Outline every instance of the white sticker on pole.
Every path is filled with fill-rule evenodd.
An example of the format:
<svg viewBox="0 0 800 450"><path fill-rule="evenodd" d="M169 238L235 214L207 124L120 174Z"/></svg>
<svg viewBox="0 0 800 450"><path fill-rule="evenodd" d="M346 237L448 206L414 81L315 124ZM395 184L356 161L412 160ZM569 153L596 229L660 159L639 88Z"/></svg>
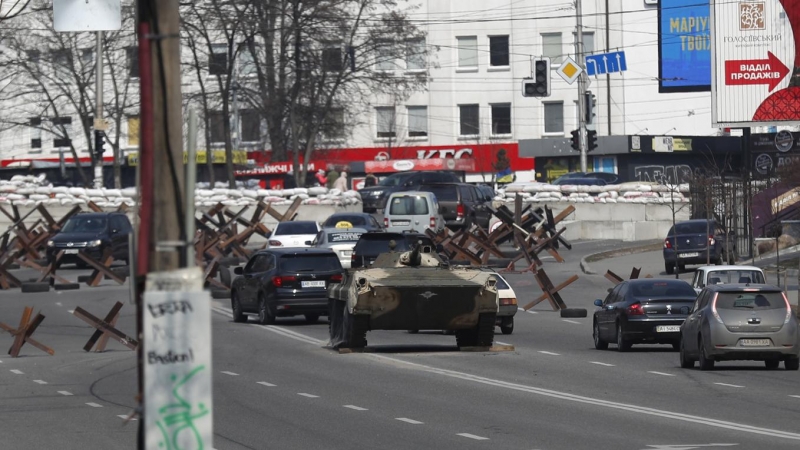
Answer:
<svg viewBox="0 0 800 450"><path fill-rule="evenodd" d="M121 29L121 0L53 0L54 29L58 32L112 31Z"/></svg>
<svg viewBox="0 0 800 450"><path fill-rule="evenodd" d="M144 294L143 315L143 349L145 390L144 394L145 448L162 449L213 448L213 419L211 337L211 300L208 292L196 287L202 277L200 269L194 268L148 276L148 287ZM175 289L182 286L194 288L185 290ZM153 290L159 287L166 290Z"/></svg>

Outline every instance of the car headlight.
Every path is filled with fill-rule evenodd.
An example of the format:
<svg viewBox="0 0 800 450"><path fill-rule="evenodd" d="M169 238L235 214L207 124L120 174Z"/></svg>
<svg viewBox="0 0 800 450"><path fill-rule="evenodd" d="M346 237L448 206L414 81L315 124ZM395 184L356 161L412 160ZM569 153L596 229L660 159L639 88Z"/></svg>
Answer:
<svg viewBox="0 0 800 450"><path fill-rule="evenodd" d="M52 240L48 240L47 243L47 247L54 247L54 241Z"/></svg>
<svg viewBox="0 0 800 450"><path fill-rule="evenodd" d="M380 197L382 195L382 191L374 191L373 193L372 191L372 196L375 197Z"/></svg>
<svg viewBox="0 0 800 450"><path fill-rule="evenodd" d="M98 239L97 240L93 240L88 243L88 246L91 247L97 247L101 245L102 245L102 240Z"/></svg>

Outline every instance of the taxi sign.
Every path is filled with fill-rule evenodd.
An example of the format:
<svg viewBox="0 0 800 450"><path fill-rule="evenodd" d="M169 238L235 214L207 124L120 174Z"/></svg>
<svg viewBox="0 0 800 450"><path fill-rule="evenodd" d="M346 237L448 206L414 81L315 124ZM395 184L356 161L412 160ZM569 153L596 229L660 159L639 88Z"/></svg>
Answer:
<svg viewBox="0 0 800 450"><path fill-rule="evenodd" d="M340 221L336 223L335 228L343 229L344 228L353 228L353 224L347 221Z"/></svg>
<svg viewBox="0 0 800 450"><path fill-rule="evenodd" d="M563 61L558 69L556 70L557 74L569 84L572 84L580 75L583 71L583 68L576 63L572 58L566 57Z"/></svg>

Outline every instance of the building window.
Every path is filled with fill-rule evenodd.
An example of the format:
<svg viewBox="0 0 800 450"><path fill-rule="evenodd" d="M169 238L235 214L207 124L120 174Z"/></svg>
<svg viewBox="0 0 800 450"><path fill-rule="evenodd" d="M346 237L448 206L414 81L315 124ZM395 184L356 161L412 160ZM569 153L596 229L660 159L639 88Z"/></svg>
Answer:
<svg viewBox="0 0 800 450"><path fill-rule="evenodd" d="M408 126L408 137L428 137L428 123L427 106L407 106Z"/></svg>
<svg viewBox="0 0 800 450"><path fill-rule="evenodd" d="M492 135L509 135L512 133L511 120L511 104L495 104L491 105L492 121Z"/></svg>
<svg viewBox="0 0 800 450"><path fill-rule="evenodd" d="M239 112L241 132L241 142L259 142L261 139L261 118L257 111L251 110L245 110Z"/></svg>
<svg viewBox="0 0 800 450"><path fill-rule="evenodd" d="M543 56L550 57L552 64L560 64L563 60L562 37L562 33L548 33L542 35Z"/></svg>
<svg viewBox="0 0 800 450"><path fill-rule="evenodd" d="M221 111L210 111L208 118L208 136L210 144L215 144L224 143L225 139L224 123L225 117Z"/></svg>
<svg viewBox="0 0 800 450"><path fill-rule="evenodd" d="M406 70L423 70L427 68L426 59L426 42L424 38L417 39L413 39L406 42Z"/></svg>
<svg viewBox="0 0 800 450"><path fill-rule="evenodd" d="M394 71L397 67L394 60L394 55L392 49L389 45L385 44L379 46L377 50L377 62L376 66L377 70L382 71Z"/></svg>
<svg viewBox="0 0 800 450"><path fill-rule="evenodd" d="M209 75L224 75L227 73L228 63L228 53L226 44L213 44L211 47L212 52L209 58Z"/></svg>
<svg viewBox="0 0 800 450"><path fill-rule="evenodd" d="M30 145L31 149L42 149L42 141L41 137L42 131L41 127L42 125L42 121L41 117L34 117L29 119L29 122L31 138Z"/></svg>
<svg viewBox="0 0 800 450"><path fill-rule="evenodd" d="M376 107L376 120L377 138L394 138L396 134L395 131L395 107Z"/></svg>
<svg viewBox="0 0 800 450"><path fill-rule="evenodd" d="M489 36L490 58L490 66L498 67L509 66L509 36Z"/></svg>
<svg viewBox="0 0 800 450"><path fill-rule="evenodd" d="M343 69L343 56L341 47L337 44L335 45L330 45L322 50L322 67L324 71L331 72L341 72Z"/></svg>
<svg viewBox="0 0 800 450"><path fill-rule="evenodd" d="M584 32L582 34L584 54L587 55L594 53L595 49L594 36L594 32ZM577 54L577 33L573 33L573 38L575 43L576 49Z"/></svg>
<svg viewBox="0 0 800 450"><path fill-rule="evenodd" d="M563 102L549 102L544 104L544 133L564 133L564 113Z"/></svg>
<svg viewBox="0 0 800 450"><path fill-rule="evenodd" d="M332 108L326 115L322 125L322 135L324 140L336 140L344 138L344 108Z"/></svg>
<svg viewBox="0 0 800 450"><path fill-rule="evenodd" d="M477 36L463 36L461 37L457 37L458 55L458 68L473 68L478 66L477 40Z"/></svg>
<svg viewBox="0 0 800 450"><path fill-rule="evenodd" d="M127 116L127 142L129 147L138 147L140 143L140 120L138 116Z"/></svg>
<svg viewBox="0 0 800 450"><path fill-rule="evenodd" d="M56 135L60 137L54 138L53 145L54 148L69 147L71 146L71 139L68 137L71 135L72 121L72 117L55 117L50 119L54 127Z"/></svg>
<svg viewBox="0 0 800 450"><path fill-rule="evenodd" d="M475 136L480 134L479 119L479 105L475 104L468 105L459 105L460 115L460 136Z"/></svg>
<svg viewBox="0 0 800 450"><path fill-rule="evenodd" d="M51 52L51 60L54 66L60 66L64 68L68 68L72 67L73 63L73 58L71 52L67 49L59 49Z"/></svg>
<svg viewBox="0 0 800 450"><path fill-rule="evenodd" d="M41 56L41 51L39 50L27 50L26 53L27 59L29 63L33 64L37 64L40 62Z"/></svg>
<svg viewBox="0 0 800 450"><path fill-rule="evenodd" d="M242 43L238 55L238 63L239 75L246 77L256 74L256 63L250 48L247 43ZM258 53L258 47L254 46L253 51Z"/></svg>
<svg viewBox="0 0 800 450"><path fill-rule="evenodd" d="M134 47L126 47L126 55L128 70L128 74L130 78L139 78L139 58L138 47L132 46Z"/></svg>
<svg viewBox="0 0 800 450"><path fill-rule="evenodd" d="M94 48L85 48L81 50L81 62L83 66L84 70L90 69L94 63Z"/></svg>

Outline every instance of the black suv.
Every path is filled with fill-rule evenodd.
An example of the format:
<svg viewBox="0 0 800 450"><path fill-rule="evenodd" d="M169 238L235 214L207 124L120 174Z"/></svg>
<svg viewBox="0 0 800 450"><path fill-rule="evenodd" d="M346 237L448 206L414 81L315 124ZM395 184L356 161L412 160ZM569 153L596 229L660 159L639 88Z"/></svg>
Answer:
<svg viewBox="0 0 800 450"><path fill-rule="evenodd" d="M384 209L390 194L401 191L416 190L419 185L429 183L452 182L462 182L457 174L453 172L441 171L424 171L420 172L404 172L391 175L381 180L379 185L359 190L362 201L363 212L372 213L377 212L378 209Z"/></svg>
<svg viewBox="0 0 800 450"><path fill-rule="evenodd" d="M474 223L488 230L492 213L488 207L491 205L491 200L487 201L487 195L475 186L463 183L438 183L420 185L416 190L434 193L440 206L440 211L448 228L455 230L469 227Z"/></svg>
<svg viewBox="0 0 800 450"><path fill-rule="evenodd" d="M419 233L375 232L369 232L361 235L358 241L354 246L351 258L351 268L360 268L370 266L381 253L385 253L390 251L389 245L390 241L394 240L396 244L395 251L407 251L420 240L423 245L436 246L427 235Z"/></svg>
<svg viewBox="0 0 800 450"><path fill-rule="evenodd" d="M86 265L77 255L81 251L93 258L99 260L106 249L110 249L115 260L121 260L127 263L129 259L129 245L128 238L133 229L128 218L124 213L113 212L109 213L79 213L68 219L59 233L52 237L47 243L47 261L52 261L61 250L65 251L60 263L76 263L80 266Z"/></svg>

